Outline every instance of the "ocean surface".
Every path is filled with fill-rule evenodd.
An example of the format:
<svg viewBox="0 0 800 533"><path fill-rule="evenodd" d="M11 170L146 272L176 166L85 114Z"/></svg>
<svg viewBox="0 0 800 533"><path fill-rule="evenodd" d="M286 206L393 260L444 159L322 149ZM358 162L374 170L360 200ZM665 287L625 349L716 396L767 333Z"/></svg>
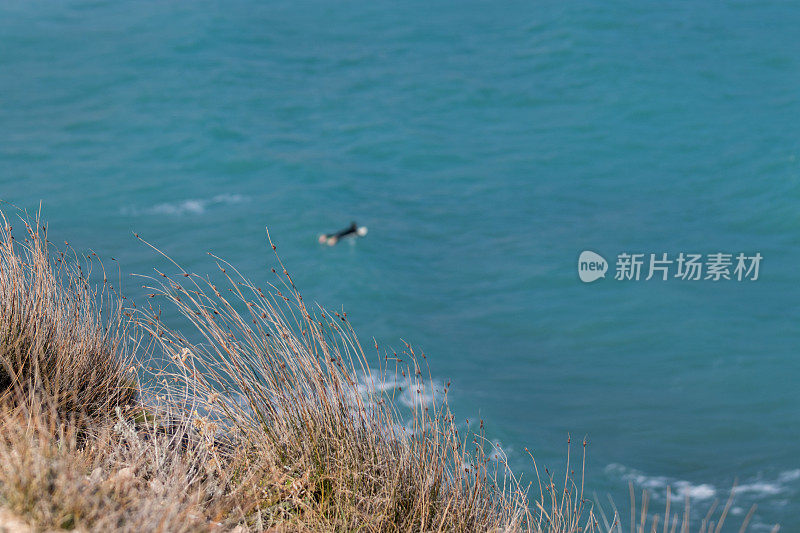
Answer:
<svg viewBox="0 0 800 533"><path fill-rule="evenodd" d="M6 0L0 4L0 199L34 212L41 205L53 239L118 260L129 298L143 297L133 273L150 273L160 259L131 235L136 231L194 272L214 272L208 250L226 258L260 284L270 277L266 225L305 299L346 311L362 339L400 348L402 338L426 352L435 381L452 381L451 400L458 419L485 419L487 434L507 451L513 466L531 480L530 447L540 465L563 469L567 439L589 438L587 486L627 510L629 480L652 492L652 507L662 512L666 487L691 498L696 517L738 481L731 531L755 502L756 532L780 521L784 531L800 531L800 33L800 8L793 2L481 1L147 1L139 2ZM614 280L615 258L621 253L761 253L759 280ZM586 285L578 279L577 260L582 250L594 250L610 262L607 277ZM318 245L317 234L345 227L353 220L370 228L365 238L331 247Z"/></svg>

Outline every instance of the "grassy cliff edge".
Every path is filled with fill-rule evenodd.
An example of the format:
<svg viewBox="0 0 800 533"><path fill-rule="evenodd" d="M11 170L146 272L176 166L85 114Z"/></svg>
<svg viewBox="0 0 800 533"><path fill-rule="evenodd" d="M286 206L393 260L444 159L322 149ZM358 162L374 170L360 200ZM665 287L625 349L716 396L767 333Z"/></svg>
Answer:
<svg viewBox="0 0 800 533"><path fill-rule="evenodd" d="M401 353L379 351L367 356L345 315L307 306L279 258L274 281L264 289L243 278L234 267L215 256L223 286L173 265L174 274L160 273L142 278L149 291L147 305L138 307L119 296L99 260L68 248L60 250L48 241L46 227L23 216L14 222L25 230L15 232L9 219L0 215L0 530L163 531L521 531L548 532L623 531L617 511L605 514L584 494L583 468L555 481L549 473L524 486L509 469L503 454L483 437L483 421L476 430L457 425L447 403L447 388L431 384L424 358L407 345ZM688 501L678 513L648 514L646 498L630 518L630 531L688 531ZM178 332L162 323L160 305L168 306L183 316L185 328ZM720 531L731 500L703 522L703 531Z"/></svg>

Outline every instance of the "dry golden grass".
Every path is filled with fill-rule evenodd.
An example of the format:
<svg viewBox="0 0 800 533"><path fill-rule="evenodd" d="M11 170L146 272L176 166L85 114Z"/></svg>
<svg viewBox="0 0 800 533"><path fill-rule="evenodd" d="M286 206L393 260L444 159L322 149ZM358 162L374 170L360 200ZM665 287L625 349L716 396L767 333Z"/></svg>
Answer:
<svg viewBox="0 0 800 533"><path fill-rule="evenodd" d="M62 415L96 416L111 410L116 406L131 404L136 398L135 374L126 372L126 345L122 341L124 330L119 299L115 299L106 280L99 291L90 286L77 256L58 251L54 261L50 258L51 246L47 241L46 231L37 220L32 224L23 218L18 221L24 228L21 240L15 238L9 221L0 213L0 356L0 402L24 398L36 390L46 396Z"/></svg>
<svg viewBox="0 0 800 533"><path fill-rule="evenodd" d="M140 325L157 340L161 359L172 363L156 376L166 383L169 397L199 413L193 422L212 439L229 441L246 461L261 477L259 492L252 495L248 515L270 527L291 519L299 528L374 531L480 531L527 528L532 522L525 491L506 475L503 465L489 459L482 435L460 435L446 401L447 389L436 390L426 378L427 370L408 345L404 353L376 358L382 364L374 371L344 314L309 310L283 266L276 285L266 292L241 277L232 266L219 260L221 277L227 280L225 289L218 288L213 282L179 272L174 278L164 274L150 279L149 291L177 307L204 342L194 345L177 332L165 328L153 311L139 316ZM398 410L397 394L411 399L407 413ZM282 492L285 484L291 482L295 493L289 501Z"/></svg>
<svg viewBox="0 0 800 533"><path fill-rule="evenodd" d="M521 484L508 467L503 454L484 438L482 421L476 429L459 429L447 403L447 386L437 386L429 377L424 355L417 356L409 345L403 351L366 355L345 314L308 308L282 264L272 285L262 289L242 277L232 266L216 258L225 287L175 268L176 275L158 274L145 279L152 299L177 309L187 323L181 333L162 324L160 308L124 309L105 278L99 291L92 288L76 254L52 253L41 225L24 223L27 237L20 244L4 229L0 246L0 340L2 401L0 419L0 507L41 530L72 529L91 531L433 531L622 532L622 524L615 509L608 517L584 495L585 442L577 477L568 461L559 482L548 472L531 486ZM688 518L665 512L666 519L650 515L645 502L631 517L631 531L688 531ZM726 511L713 524L705 523L703 531L719 531Z"/></svg>

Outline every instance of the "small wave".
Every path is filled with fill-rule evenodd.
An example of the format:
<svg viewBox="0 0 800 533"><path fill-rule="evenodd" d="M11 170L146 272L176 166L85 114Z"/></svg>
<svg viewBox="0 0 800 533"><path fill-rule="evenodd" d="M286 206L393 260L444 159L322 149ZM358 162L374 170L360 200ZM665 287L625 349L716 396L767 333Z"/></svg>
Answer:
<svg viewBox="0 0 800 533"><path fill-rule="evenodd" d="M145 208L132 207L126 206L121 209L122 214L128 216L153 215L178 216L187 215L199 215L205 213L208 208L221 205L231 205L246 202L248 198L238 194L222 194L206 199L187 199L182 201L161 203Z"/></svg>
<svg viewBox="0 0 800 533"><path fill-rule="evenodd" d="M614 477L633 482L635 486L646 489L654 497L666 497L666 490L669 486L674 497L681 499L688 497L695 500L707 500L716 496L717 492L715 487L707 483L699 484L693 484L688 481L670 478L665 476L651 476L619 464L610 464L605 468L606 473Z"/></svg>
<svg viewBox="0 0 800 533"><path fill-rule="evenodd" d="M800 469L796 469L780 473L775 480L757 479L753 481L741 484L736 487L736 493L752 493L763 496L773 496L786 494L791 491L793 482L800 480Z"/></svg>
<svg viewBox="0 0 800 533"><path fill-rule="evenodd" d="M713 485L708 483L694 484L688 481L662 476L652 476L619 464L610 464L604 469L608 475L632 482L637 486L648 490L651 495L661 499L665 499L667 486L671 488L672 496L678 499L683 499L688 496L692 500L708 500L716 497L720 494L726 497L731 487L725 487L721 490ZM800 478L800 468L779 473L774 479L765 479L761 477L751 479L737 485L734 490L735 494L748 495L752 498L760 498L774 496L785 496L796 492L799 488L796 483Z"/></svg>
<svg viewBox="0 0 800 533"><path fill-rule="evenodd" d="M488 458L493 461L500 462L506 464L508 463L508 456L514 453L514 449L512 446L504 447L501 442L497 439L493 439L491 442L491 447L488 454Z"/></svg>
<svg viewBox="0 0 800 533"><path fill-rule="evenodd" d="M390 378L380 379L373 375L361 374L358 385L358 391L363 397L384 394L395 397L403 405L409 408L430 406L434 403L435 395L440 393L443 389L442 384L435 380L423 383L410 377L400 378Z"/></svg>

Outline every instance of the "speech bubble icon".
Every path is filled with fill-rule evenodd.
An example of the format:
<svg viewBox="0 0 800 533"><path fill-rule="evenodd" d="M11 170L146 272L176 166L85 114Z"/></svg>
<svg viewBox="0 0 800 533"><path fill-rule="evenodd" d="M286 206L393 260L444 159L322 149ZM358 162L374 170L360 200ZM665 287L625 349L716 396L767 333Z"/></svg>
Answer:
<svg viewBox="0 0 800 533"><path fill-rule="evenodd" d="M581 252L578 261L578 273L582 282L589 283L594 281L600 278L604 278L608 267L607 261L597 253L588 250Z"/></svg>

